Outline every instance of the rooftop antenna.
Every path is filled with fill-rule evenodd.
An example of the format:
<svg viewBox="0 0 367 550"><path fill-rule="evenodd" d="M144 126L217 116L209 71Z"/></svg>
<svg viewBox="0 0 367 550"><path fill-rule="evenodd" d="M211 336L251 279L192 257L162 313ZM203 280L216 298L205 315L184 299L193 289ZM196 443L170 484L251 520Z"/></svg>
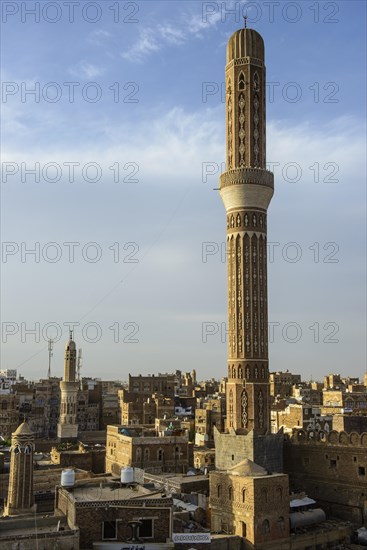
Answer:
<svg viewBox="0 0 367 550"><path fill-rule="evenodd" d="M80 383L80 387L82 390L82 381L80 373L82 365L82 349L80 348L78 349L77 366L77 378Z"/></svg>
<svg viewBox="0 0 367 550"><path fill-rule="evenodd" d="M48 358L49 356L48 363L48 372L47 376L49 380L51 377L51 360L53 356L53 347L54 341L51 339L49 339L48 342Z"/></svg>

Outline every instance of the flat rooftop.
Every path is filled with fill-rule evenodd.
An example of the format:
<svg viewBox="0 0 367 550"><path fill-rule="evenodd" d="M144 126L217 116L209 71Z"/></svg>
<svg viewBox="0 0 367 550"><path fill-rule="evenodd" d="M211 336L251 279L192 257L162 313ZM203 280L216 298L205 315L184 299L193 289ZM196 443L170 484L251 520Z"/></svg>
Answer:
<svg viewBox="0 0 367 550"><path fill-rule="evenodd" d="M143 499L162 499L163 503L165 499L161 497L162 493L162 490L150 490L139 484L131 484L123 485L117 480L100 480L92 479L78 482L69 492L76 503L81 502L108 501L127 501ZM171 497L167 497L170 501L171 501Z"/></svg>

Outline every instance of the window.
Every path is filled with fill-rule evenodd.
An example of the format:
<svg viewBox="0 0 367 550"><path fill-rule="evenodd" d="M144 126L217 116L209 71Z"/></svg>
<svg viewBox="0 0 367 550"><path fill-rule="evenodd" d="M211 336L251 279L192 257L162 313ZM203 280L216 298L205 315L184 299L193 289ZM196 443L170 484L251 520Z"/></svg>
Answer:
<svg viewBox="0 0 367 550"><path fill-rule="evenodd" d="M268 520L264 520L262 524L262 534L266 535L267 534L270 532L270 525Z"/></svg>
<svg viewBox="0 0 367 550"><path fill-rule="evenodd" d="M140 520L141 524L139 528L139 536L142 538L153 538L153 519L142 519Z"/></svg>
<svg viewBox="0 0 367 550"><path fill-rule="evenodd" d="M277 523L279 532L283 532L285 528L285 521L283 516L279 517Z"/></svg>
<svg viewBox="0 0 367 550"><path fill-rule="evenodd" d="M360 476L364 476L365 474L365 467L363 466L359 466L358 469L358 473Z"/></svg>
<svg viewBox="0 0 367 550"><path fill-rule="evenodd" d="M337 462L336 460L332 459L330 459L330 468L336 468Z"/></svg>
<svg viewBox="0 0 367 550"><path fill-rule="evenodd" d="M246 489L244 489L246 488L242 489L242 503L244 503L246 499Z"/></svg>
<svg viewBox="0 0 367 550"><path fill-rule="evenodd" d="M102 538L103 540L107 540L116 539L117 537L117 529L116 520L112 521L107 521L103 522L102 527Z"/></svg>
<svg viewBox="0 0 367 550"><path fill-rule="evenodd" d="M221 486L219 483L217 486L217 497L220 498L221 496Z"/></svg>
<svg viewBox="0 0 367 550"><path fill-rule="evenodd" d="M243 72L241 72L239 78L239 90L244 90L245 88L245 78Z"/></svg>
<svg viewBox="0 0 367 550"><path fill-rule="evenodd" d="M233 499L233 488L231 485L228 489L228 497L229 501L232 501Z"/></svg>

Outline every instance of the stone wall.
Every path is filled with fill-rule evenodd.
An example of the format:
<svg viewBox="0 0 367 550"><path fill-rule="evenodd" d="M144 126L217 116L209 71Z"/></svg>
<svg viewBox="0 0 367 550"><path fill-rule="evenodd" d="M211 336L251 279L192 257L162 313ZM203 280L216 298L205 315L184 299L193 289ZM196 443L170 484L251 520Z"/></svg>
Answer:
<svg viewBox="0 0 367 550"><path fill-rule="evenodd" d="M316 500L318 505L323 508L328 515L351 521L358 526L367 523L367 433L362 434L331 431L329 434L295 430L293 436L285 439L284 452L284 470L289 476L291 489L296 492L299 488L306 491L308 496Z"/></svg>
<svg viewBox="0 0 367 550"><path fill-rule="evenodd" d="M231 468L242 461L247 458L271 472L277 472L281 473L283 470L283 441L284 437L282 432L275 434L269 434L264 436L258 435L254 436L253 431L246 435L237 435L233 429L228 433L221 434L214 427L215 451L216 468L220 470L227 470Z"/></svg>

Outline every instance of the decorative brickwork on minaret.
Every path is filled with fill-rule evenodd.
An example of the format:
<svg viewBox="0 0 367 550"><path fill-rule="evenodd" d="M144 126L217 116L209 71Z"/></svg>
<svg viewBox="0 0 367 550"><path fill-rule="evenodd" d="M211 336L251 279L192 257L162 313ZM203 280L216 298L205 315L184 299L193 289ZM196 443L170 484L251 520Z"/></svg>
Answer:
<svg viewBox="0 0 367 550"><path fill-rule="evenodd" d="M33 477L34 435L27 422L23 422L12 435L10 458L10 465L9 486L7 502L5 508L5 515L17 515L28 514L33 510L34 504Z"/></svg>
<svg viewBox="0 0 367 550"><path fill-rule="evenodd" d="M234 33L228 42L226 73L226 113L227 171L220 177L220 194L226 209L227 221L228 310L228 373L227 396L227 429L233 428L238 433L247 433L252 430L262 435L270 431L270 408L269 391L267 311L267 209L273 194L273 174L265 169L266 161L265 72L263 39L255 30L245 28Z"/></svg>

